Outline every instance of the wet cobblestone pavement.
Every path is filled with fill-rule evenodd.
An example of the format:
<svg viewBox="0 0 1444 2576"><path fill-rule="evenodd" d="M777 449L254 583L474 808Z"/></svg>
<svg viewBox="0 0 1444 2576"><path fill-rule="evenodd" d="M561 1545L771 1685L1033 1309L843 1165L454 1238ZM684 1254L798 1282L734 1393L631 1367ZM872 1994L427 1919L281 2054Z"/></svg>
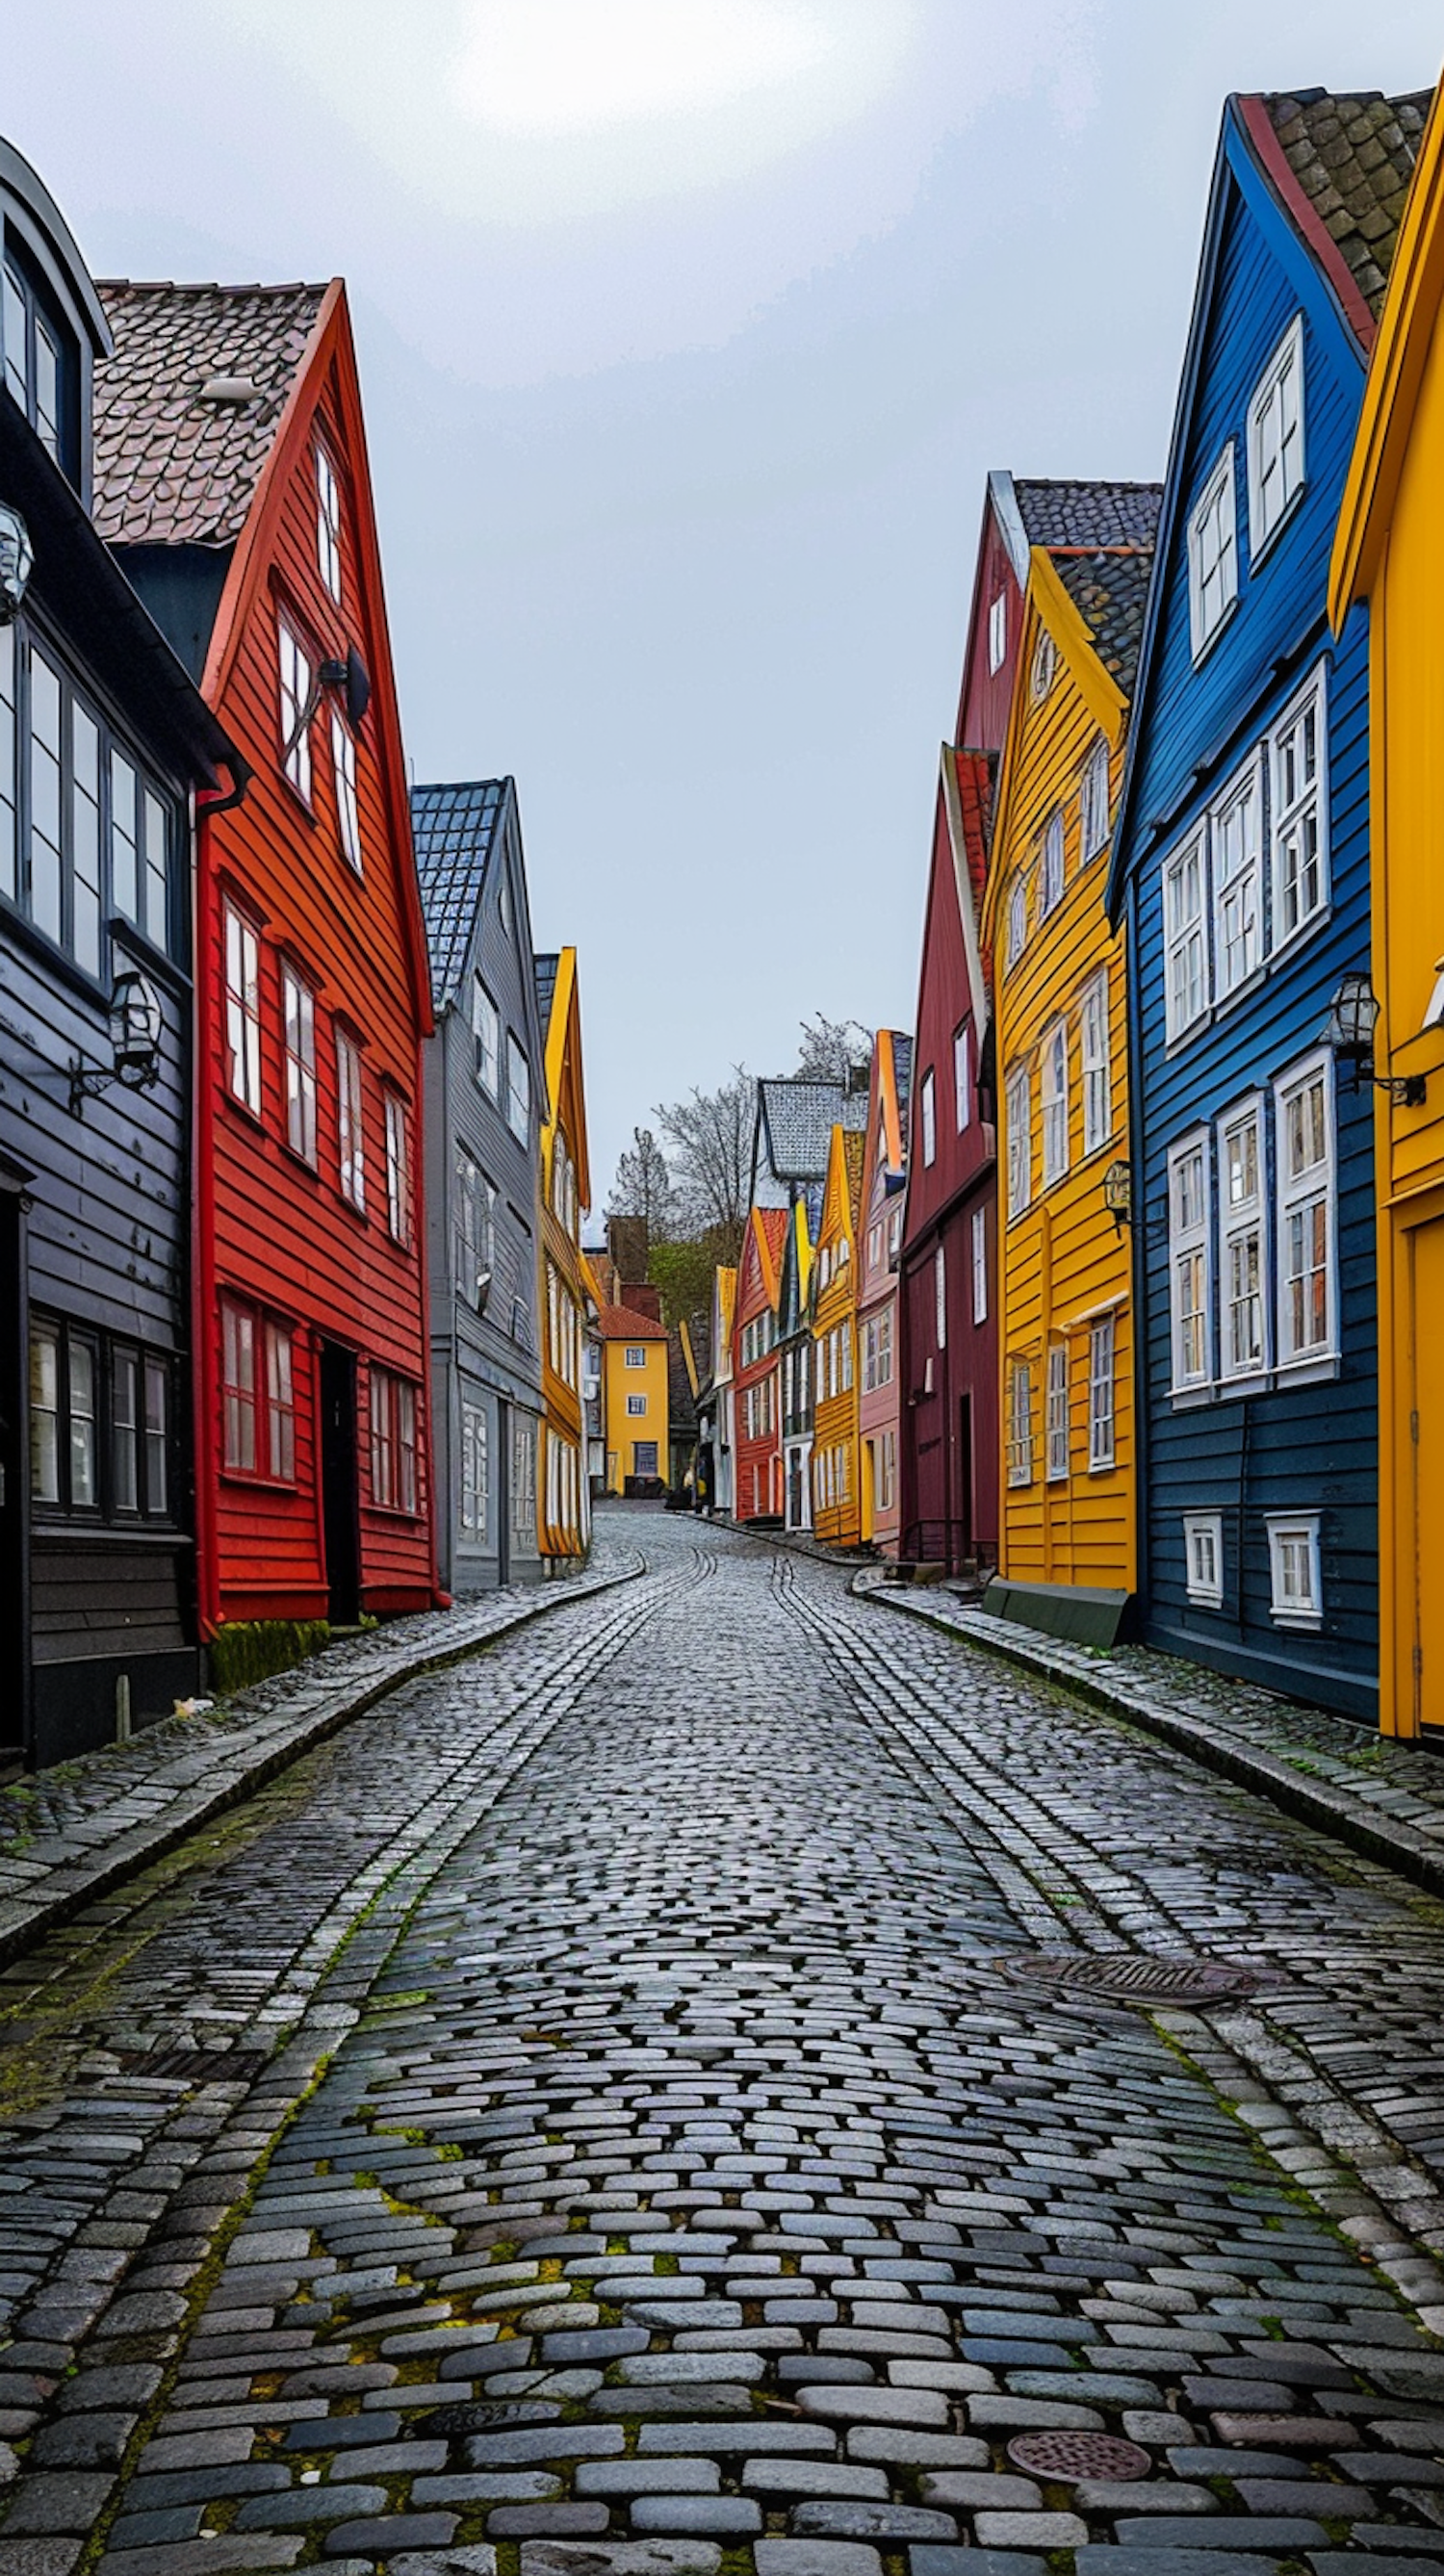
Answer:
<svg viewBox="0 0 1444 2576"><path fill-rule="evenodd" d="M879 1619L828 1570L639 1515L650 1572L404 1689L11 1967L0 1986L0 2257L12 2339L0 2353L0 2434L10 2446L0 2576L165 2576L322 2566L360 2576L1255 2576L1444 2568L1444 2351L1430 2236L1444 2161L1444 1907L1177 1754L925 1627ZM1026 1969L1039 1948L1097 1957L1184 1952L1266 1973L1246 2002L1150 2014L1052 1996ZM1107 2440L1029 2454L1029 2436Z"/></svg>

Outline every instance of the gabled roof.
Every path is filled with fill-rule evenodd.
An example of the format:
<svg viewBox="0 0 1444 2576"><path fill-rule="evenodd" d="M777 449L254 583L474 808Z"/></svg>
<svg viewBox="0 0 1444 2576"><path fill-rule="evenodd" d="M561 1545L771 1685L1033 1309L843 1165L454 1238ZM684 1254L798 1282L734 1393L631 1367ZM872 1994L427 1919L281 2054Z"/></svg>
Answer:
<svg viewBox="0 0 1444 2576"><path fill-rule="evenodd" d="M545 1054L547 1108L542 1132L547 1180L555 1129L563 1114L564 1092L569 1092L567 1131L580 1201L589 1205L591 1186L582 1057L577 952L571 945L557 953L533 956L534 975Z"/></svg>
<svg viewBox="0 0 1444 2576"><path fill-rule="evenodd" d="M754 1179L757 1145L765 1141L769 1165L776 1179L797 1183L824 1179L833 1125L862 1129L868 1116L866 1091L849 1092L839 1082L765 1078L758 1081L758 1132L754 1150Z"/></svg>
<svg viewBox="0 0 1444 2576"><path fill-rule="evenodd" d="M1370 592L1378 576L1444 293L1444 89L1434 99L1419 155L1373 352L1341 509L1330 579L1330 611L1335 633L1341 630L1353 600Z"/></svg>
<svg viewBox="0 0 1444 2576"><path fill-rule="evenodd" d="M863 1173L866 1145L865 1135L854 1130L847 1130L842 1135L843 1166L847 1188L849 1212L854 1234L860 1217Z"/></svg>
<svg viewBox="0 0 1444 2576"><path fill-rule="evenodd" d="M775 1308L779 1295L781 1258L790 1215L789 1209L754 1207L750 1211L737 1273L737 1291L734 1300L734 1321L741 1298L743 1272L747 1264L749 1249L759 1272L764 1293L769 1304Z"/></svg>
<svg viewBox="0 0 1444 2576"><path fill-rule="evenodd" d="M1155 483L1057 480L1013 477L1012 488L1029 545L1090 549L1129 546L1152 539L1162 495L1162 486Z"/></svg>
<svg viewBox="0 0 1444 2576"><path fill-rule="evenodd" d="M1375 325L1382 311L1393 253L1432 98L1428 89L1391 97L1378 92L1335 94L1312 89L1266 95L1242 105L1261 109L1295 186L1335 249Z"/></svg>
<svg viewBox="0 0 1444 2576"><path fill-rule="evenodd" d="M667 1341L667 1332L661 1322L620 1304L602 1305L597 1328L602 1339L616 1342Z"/></svg>
<svg viewBox="0 0 1444 2576"><path fill-rule="evenodd" d="M106 280L97 286L115 346L110 358L97 358L94 451L94 516L100 532L109 542L229 545L239 537L330 290L323 284L222 286ZM226 400L205 391L223 379L234 391Z"/></svg>
<svg viewBox="0 0 1444 2576"><path fill-rule="evenodd" d="M1131 695L1141 644L1154 555L1151 536L1132 550L1082 554L1050 549L1050 557L1062 582L1086 626L1098 657L1125 696ZM1157 501L1161 503L1161 487L1156 487Z"/></svg>
<svg viewBox="0 0 1444 2576"><path fill-rule="evenodd" d="M412 786L410 801L418 877L430 959L434 1006L438 1012L454 1001L461 981L492 851L499 846L506 807L514 797L514 781L508 778L456 785Z"/></svg>
<svg viewBox="0 0 1444 2576"><path fill-rule="evenodd" d="M874 1088L880 1116L873 1129L877 1165L895 1188L901 1180L906 1166L912 1049L913 1039L897 1031L880 1030L874 1043Z"/></svg>

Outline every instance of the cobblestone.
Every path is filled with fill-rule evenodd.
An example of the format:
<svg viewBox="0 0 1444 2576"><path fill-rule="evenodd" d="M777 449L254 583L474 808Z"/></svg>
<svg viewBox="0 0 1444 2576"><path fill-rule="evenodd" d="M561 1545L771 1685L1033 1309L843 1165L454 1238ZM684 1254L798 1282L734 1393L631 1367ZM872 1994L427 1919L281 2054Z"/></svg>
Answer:
<svg viewBox="0 0 1444 2576"><path fill-rule="evenodd" d="M151 2575L321 2565L361 2576L947 2576L1332 2576L1444 2565L1444 2354L1409 2303L1436 2304L1427 2207L1444 2131L1396 2132L1432 2099L1422 2032L1444 1989L1444 1912L1390 1873L1119 1722L916 1622L884 1622L825 1569L639 1513L649 1573L395 1694L239 1808L217 1840L111 1895L0 1980L13 2045L0 2060L0 2194L18 2334L0 2364L20 2465L0 2526L0 2576ZM1147 2014L1072 2001L1020 1973L1037 1948L1266 1956L1282 1983L1245 2005ZM1007 2456L1015 2433L1072 2426L1133 2435L1151 2456L1137 2483L1020 2475ZM232 2081L136 2070L179 2030L241 2063ZM1351 2135L1298 2098L1322 2068Z"/></svg>

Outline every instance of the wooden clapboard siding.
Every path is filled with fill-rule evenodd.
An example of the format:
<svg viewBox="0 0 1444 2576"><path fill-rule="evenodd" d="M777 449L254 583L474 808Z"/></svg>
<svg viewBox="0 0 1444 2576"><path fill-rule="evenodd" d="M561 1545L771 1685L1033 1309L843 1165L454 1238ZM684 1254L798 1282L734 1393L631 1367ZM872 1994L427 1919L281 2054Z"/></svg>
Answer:
<svg viewBox="0 0 1444 2576"><path fill-rule="evenodd" d="M1377 1645L1375 1304L1371 1100L1342 1073L1336 1084L1340 1351L1336 1378L1185 1405L1172 1397L1167 1191L1169 1146L1256 1090L1319 1046L1341 977L1369 967L1367 634L1362 610L1332 640L1325 619L1329 550L1363 382L1362 350L1295 223L1260 176L1235 102L1226 112L1169 478L1110 899L1127 925L1134 988L1135 1228L1141 1319L1139 1366L1147 1456L1144 1584L1148 1633L1160 1644L1361 1714L1372 1713ZM1164 999L1163 863L1320 663L1326 672L1330 914L1197 1031L1169 1046ZM1255 385L1293 315L1303 312L1307 489L1260 565L1249 562L1245 411ZM1239 605L1198 668L1190 656L1187 516L1227 437L1236 445ZM1320 1510L1325 1619L1320 1633L1281 1630L1271 1619L1266 1512ZM1182 1514L1202 1509L1224 1516L1225 1608L1212 1611L1187 1601ZM1272 1218L1274 1165L1270 1102L1266 1206ZM1270 1221L1271 1292L1276 1279L1277 1233Z"/></svg>
<svg viewBox="0 0 1444 2576"><path fill-rule="evenodd" d="M861 1535L861 1463L858 1438L860 1386L857 1310L859 1276L857 1221L865 1139L836 1125L832 1132L813 1272L814 1332L813 1526L819 1538L840 1545L856 1545ZM840 1380L832 1391L829 1353L836 1348ZM823 1475L831 1459L835 1500L828 1501Z"/></svg>
<svg viewBox="0 0 1444 2576"><path fill-rule="evenodd" d="M789 1218L786 1209L754 1207L750 1212L738 1268L732 1326L734 1514L739 1521L768 1516L781 1510L781 1384L775 1337L782 1251ZM741 1355L741 1336L748 1325L764 1313L773 1316L774 1345L754 1361L744 1364ZM764 1433L747 1433L747 1392L772 1379L772 1429Z"/></svg>

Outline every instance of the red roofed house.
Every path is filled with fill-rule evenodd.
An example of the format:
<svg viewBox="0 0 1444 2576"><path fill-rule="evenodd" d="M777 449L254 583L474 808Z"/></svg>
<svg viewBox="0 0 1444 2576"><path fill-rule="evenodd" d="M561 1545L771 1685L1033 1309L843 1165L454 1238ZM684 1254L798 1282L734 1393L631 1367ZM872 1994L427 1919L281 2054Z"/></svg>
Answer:
<svg viewBox="0 0 1444 2576"><path fill-rule="evenodd" d="M431 1027L429 982L357 373L344 285L239 288L114 283L101 289L116 353L96 374L95 522L255 773L244 805L202 807L196 894L197 1118L193 1259L200 1618L205 1635L232 1620L331 1618L418 1609L434 1599L420 1173L421 1046Z"/></svg>
<svg viewBox="0 0 1444 2576"><path fill-rule="evenodd" d="M637 1282L618 1291L633 1304L605 1303L600 1310L598 1330L602 1348L602 1412L605 1453L605 1492L610 1495L644 1495L664 1492L669 1471L669 1351L667 1331L660 1319L660 1291Z"/></svg>
<svg viewBox="0 0 1444 2576"><path fill-rule="evenodd" d="M752 1207L739 1262L733 1322L734 1410L734 1517L740 1521L782 1517L784 1501L780 1396L776 1347L782 1255L790 1214L785 1207Z"/></svg>

